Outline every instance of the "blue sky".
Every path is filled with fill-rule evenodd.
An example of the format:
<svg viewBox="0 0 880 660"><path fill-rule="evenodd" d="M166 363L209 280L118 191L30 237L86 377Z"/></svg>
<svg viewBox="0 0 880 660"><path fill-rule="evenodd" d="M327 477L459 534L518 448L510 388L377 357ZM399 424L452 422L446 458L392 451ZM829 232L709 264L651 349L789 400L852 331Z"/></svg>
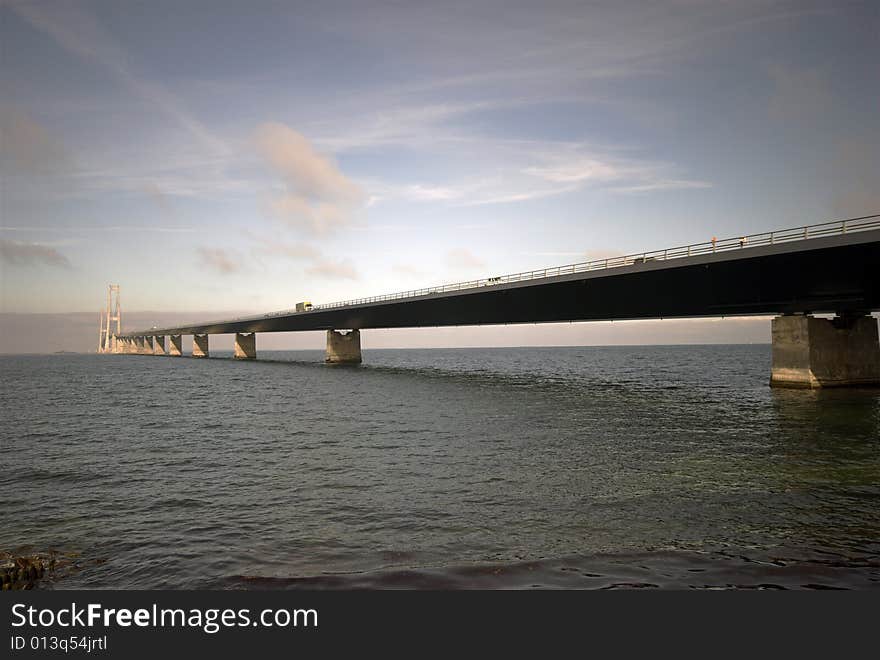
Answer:
<svg viewBox="0 0 880 660"><path fill-rule="evenodd" d="M99 309L110 281L120 283L127 309L178 311L271 311L308 299L317 303L495 275L880 211L880 5L874 2L680 2L461 2L425 3L327 2L0 2L0 131L2 312L72 312Z"/></svg>

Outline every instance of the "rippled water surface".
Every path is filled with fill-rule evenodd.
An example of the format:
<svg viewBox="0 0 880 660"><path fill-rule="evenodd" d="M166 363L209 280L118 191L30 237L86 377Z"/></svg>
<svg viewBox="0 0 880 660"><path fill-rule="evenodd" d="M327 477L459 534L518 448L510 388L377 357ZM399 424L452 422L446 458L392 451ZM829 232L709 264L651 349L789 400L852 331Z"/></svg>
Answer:
<svg viewBox="0 0 880 660"><path fill-rule="evenodd" d="M682 346L677 347L367 350L361 367L327 366L320 351L262 352L258 361L78 355L0 357L3 467L0 471L0 551L64 552L74 558L70 569L42 583L43 588L649 587L880 587L880 390L791 391L768 388L770 346Z"/></svg>

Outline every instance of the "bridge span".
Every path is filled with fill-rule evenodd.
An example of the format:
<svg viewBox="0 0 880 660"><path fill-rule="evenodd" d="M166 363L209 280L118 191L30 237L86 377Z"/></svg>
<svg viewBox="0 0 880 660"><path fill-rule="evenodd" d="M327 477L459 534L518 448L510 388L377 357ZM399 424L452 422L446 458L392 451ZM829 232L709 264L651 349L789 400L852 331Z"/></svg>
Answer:
<svg viewBox="0 0 880 660"><path fill-rule="evenodd" d="M327 330L327 362L361 363L360 331L365 329L728 316L741 315L773 315L771 385L793 387L880 385L880 347L877 320L869 314L880 309L880 214L858 218L684 246L380 296L316 305L306 311L286 310L262 315L119 333L115 337L112 352L159 355L182 355L182 335L193 335L193 357L209 356L208 335L235 333L235 358L256 358L256 333ZM831 319L815 317L816 313L836 315ZM166 352L165 336L171 339Z"/></svg>

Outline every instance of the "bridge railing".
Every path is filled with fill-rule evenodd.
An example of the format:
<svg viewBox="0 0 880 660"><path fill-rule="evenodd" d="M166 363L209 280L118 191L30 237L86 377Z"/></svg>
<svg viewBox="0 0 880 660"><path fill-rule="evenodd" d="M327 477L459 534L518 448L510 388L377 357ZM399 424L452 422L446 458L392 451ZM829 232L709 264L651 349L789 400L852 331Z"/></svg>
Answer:
<svg viewBox="0 0 880 660"><path fill-rule="evenodd" d="M880 229L880 214L787 229L741 236L736 238L714 239L702 243L618 256L578 263L462 282L364 298L314 305L312 310L325 310L354 305L396 300L532 280L590 271L602 270L657 261L661 261L776 244L875 229ZM271 317L296 313L291 309L266 315Z"/></svg>

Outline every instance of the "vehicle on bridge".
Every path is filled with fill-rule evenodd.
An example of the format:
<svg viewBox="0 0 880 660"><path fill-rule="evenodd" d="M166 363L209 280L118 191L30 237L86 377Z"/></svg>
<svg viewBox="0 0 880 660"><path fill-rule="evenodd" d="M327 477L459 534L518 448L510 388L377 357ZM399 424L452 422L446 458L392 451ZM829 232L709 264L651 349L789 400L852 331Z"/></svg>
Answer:
<svg viewBox="0 0 880 660"><path fill-rule="evenodd" d="M305 302L300 302L296 304L295 311L298 312L311 311L313 307L312 303L308 301L303 301Z"/></svg>

